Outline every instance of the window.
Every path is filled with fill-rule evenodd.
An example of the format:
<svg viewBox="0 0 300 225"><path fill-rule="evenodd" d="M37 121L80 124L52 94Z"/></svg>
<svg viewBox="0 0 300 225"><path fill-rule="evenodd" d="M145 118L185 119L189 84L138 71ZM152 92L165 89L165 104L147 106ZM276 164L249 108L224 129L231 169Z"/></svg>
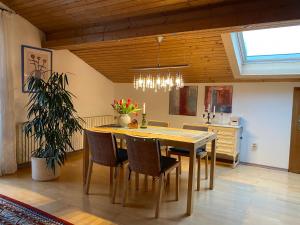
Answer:
<svg viewBox="0 0 300 225"><path fill-rule="evenodd" d="M285 27L265 29L258 30L246 31L238 33L238 38L240 49L241 56L244 63L259 63L268 62L268 63L273 61L278 62L287 62L300 61L300 26L288 26L290 27Z"/></svg>

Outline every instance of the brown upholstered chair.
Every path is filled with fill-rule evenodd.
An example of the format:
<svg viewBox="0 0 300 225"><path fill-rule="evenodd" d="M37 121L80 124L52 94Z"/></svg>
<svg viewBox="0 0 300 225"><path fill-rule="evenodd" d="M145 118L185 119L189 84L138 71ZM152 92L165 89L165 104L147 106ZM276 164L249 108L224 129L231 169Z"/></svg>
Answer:
<svg viewBox="0 0 300 225"><path fill-rule="evenodd" d="M156 219L159 215L159 211L164 184L165 180L165 176L169 174L173 169L176 169L176 201L179 197L179 170L180 162L173 158L162 156L161 157L160 144L157 139L153 139L138 137L127 136L126 139L128 155L128 159L129 163L126 172L123 200L123 206L125 206L126 198L127 198L128 180L130 179L130 175L132 171L143 174L155 177L159 177L159 186L157 199L157 203L155 215Z"/></svg>
<svg viewBox="0 0 300 225"><path fill-rule="evenodd" d="M149 120L147 124L149 125L147 126L167 127L169 127L169 122L161 121ZM146 192L148 189L148 175L145 175L144 180L144 185ZM140 189L139 188L139 175L140 174L136 173L136 190ZM161 146L162 149L165 149L165 153L167 156L168 147L166 146ZM152 182L155 182L155 177L153 177Z"/></svg>
<svg viewBox="0 0 300 225"><path fill-rule="evenodd" d="M149 126L165 127L169 127L169 122L161 121L159 121L149 120L148 123ZM167 152L168 148L167 146L162 146L163 150L164 148L167 156Z"/></svg>
<svg viewBox="0 0 300 225"><path fill-rule="evenodd" d="M118 149L117 146L116 140L113 134L109 133L104 133L96 132L85 130L87 137L89 148L91 155L89 162L88 173L85 189L86 194L88 194L89 190L90 183L92 171L93 163L96 163L101 165L111 167L111 183L113 187L112 192L112 203L115 203L115 199L117 188L120 171L120 169L124 162L126 162L128 158L126 150L122 149Z"/></svg>
<svg viewBox="0 0 300 225"><path fill-rule="evenodd" d="M203 147L198 148L196 152L196 157L198 162L197 175L197 191L201 190L200 189L201 169L201 159L204 158L205 158L205 179L208 179L208 155L206 151L206 146L201 146ZM174 147L170 147L167 156L176 155L178 156L178 160L181 161L181 156L189 157L189 151L185 149L181 148ZM208 131L208 127L204 126L192 125L183 125L183 129L197 130L200 131ZM181 172L181 167L180 170Z"/></svg>

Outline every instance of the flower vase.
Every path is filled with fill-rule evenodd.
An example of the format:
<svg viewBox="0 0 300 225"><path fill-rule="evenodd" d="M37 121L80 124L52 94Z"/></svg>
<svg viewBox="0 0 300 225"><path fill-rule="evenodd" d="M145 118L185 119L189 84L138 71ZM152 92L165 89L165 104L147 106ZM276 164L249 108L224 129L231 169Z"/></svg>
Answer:
<svg viewBox="0 0 300 225"><path fill-rule="evenodd" d="M131 121L131 117L127 114L120 114L119 117L118 122L121 127L127 127L128 125Z"/></svg>

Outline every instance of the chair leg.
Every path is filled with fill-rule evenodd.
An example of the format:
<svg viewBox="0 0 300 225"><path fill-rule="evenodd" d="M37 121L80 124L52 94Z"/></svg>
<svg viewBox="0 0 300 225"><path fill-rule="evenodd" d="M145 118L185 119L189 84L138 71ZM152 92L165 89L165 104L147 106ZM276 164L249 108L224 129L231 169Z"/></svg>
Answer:
<svg viewBox="0 0 300 225"><path fill-rule="evenodd" d="M167 175L166 183L166 187L167 185L169 188L170 184L170 179L171 173L170 171Z"/></svg>
<svg viewBox="0 0 300 225"><path fill-rule="evenodd" d="M112 167L110 167L110 186L114 185L113 184L114 168Z"/></svg>
<svg viewBox="0 0 300 225"><path fill-rule="evenodd" d="M152 177L152 191L155 191L155 177Z"/></svg>
<svg viewBox="0 0 300 225"><path fill-rule="evenodd" d="M179 199L179 168L180 164L177 168L176 166L176 201L180 200Z"/></svg>
<svg viewBox="0 0 300 225"><path fill-rule="evenodd" d="M182 156L178 155L178 161L180 162L179 173L181 176L181 157Z"/></svg>
<svg viewBox="0 0 300 225"><path fill-rule="evenodd" d="M124 186L123 195L123 199L122 204L124 208L125 206L126 201L127 197L128 187L128 182L130 178L130 172L128 166L126 169L126 173L124 181Z"/></svg>
<svg viewBox="0 0 300 225"><path fill-rule="evenodd" d="M197 191L200 191L200 186L201 172L201 157L197 157L198 164L197 175Z"/></svg>
<svg viewBox="0 0 300 225"><path fill-rule="evenodd" d="M206 155L205 160L205 178L207 181L208 177L208 155Z"/></svg>
<svg viewBox="0 0 300 225"><path fill-rule="evenodd" d="M146 193L148 190L148 175L145 175L144 178L144 189Z"/></svg>
<svg viewBox="0 0 300 225"><path fill-rule="evenodd" d="M90 183L92 171L93 163L93 162L90 158L89 163L88 172L87 177L85 189L85 194L88 194L89 192Z"/></svg>
<svg viewBox="0 0 300 225"><path fill-rule="evenodd" d="M116 194L118 185L120 170L120 166L116 166L114 170L115 170L113 182L113 186L112 199L112 204L116 203L115 202Z"/></svg>
<svg viewBox="0 0 300 225"><path fill-rule="evenodd" d="M155 214L155 218L158 218L159 217L159 213L160 209L162 196L164 184L164 176L162 173L159 178L159 187L158 191L157 202Z"/></svg>
<svg viewBox="0 0 300 225"><path fill-rule="evenodd" d="M135 172L135 182L136 190L139 190L139 173Z"/></svg>
<svg viewBox="0 0 300 225"><path fill-rule="evenodd" d="M170 173L168 173L167 176L167 182L166 183L168 187L170 184ZM167 157L171 157L171 155L167 150Z"/></svg>
<svg viewBox="0 0 300 225"><path fill-rule="evenodd" d="M166 153L167 158L168 156L168 146L166 146L165 151Z"/></svg>

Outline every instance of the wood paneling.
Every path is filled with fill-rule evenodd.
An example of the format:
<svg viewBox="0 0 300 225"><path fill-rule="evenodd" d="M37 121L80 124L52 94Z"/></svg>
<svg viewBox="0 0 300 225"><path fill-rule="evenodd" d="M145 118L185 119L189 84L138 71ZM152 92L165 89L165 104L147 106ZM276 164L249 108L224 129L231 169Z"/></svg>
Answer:
<svg viewBox="0 0 300 225"><path fill-rule="evenodd" d="M45 46L59 48L69 48L68 46L81 43L111 40L118 40L126 38L139 37L150 35L173 33L206 29L219 28L288 20L300 19L300 15L298 11L300 7L300 1L296 0L183 0L51 0L34 0L30 1L22 0L4 0L4 2L47 34L47 41Z"/></svg>
<svg viewBox="0 0 300 225"><path fill-rule="evenodd" d="M42 30L49 33L54 31L88 26L101 23L105 23L137 16L147 15L155 13L167 12L182 9L188 9L196 7L225 2L230 2L233 0L30 0L4 0L3 2L12 8L18 13L26 18Z"/></svg>
<svg viewBox="0 0 300 225"><path fill-rule="evenodd" d="M185 83L210 82L231 82L242 81L234 79L224 48L221 37L221 33L227 30L213 30L205 32L201 31L168 35L166 35L161 47L160 65L179 64L189 64L190 67L182 69ZM103 42L99 42L96 44L88 44L75 46L70 50L108 78L114 82L118 82L123 83L132 82L134 75L140 75L136 72L131 70L132 67L153 66L157 65L158 46L155 37L143 37L145 38L128 39L119 41ZM291 81L300 81L300 79L291 79Z"/></svg>
<svg viewBox="0 0 300 225"><path fill-rule="evenodd" d="M29 1L23 0L6 0L2 1L46 33L46 42L43 46L55 49L68 49L111 80L115 82L132 82L134 73L129 69L133 67L152 66L157 65L157 47L155 36L162 33L166 37L162 45L161 58L161 65L188 63L192 66L183 70L185 82L225 82L242 81L234 79L225 52L221 39L221 33L289 24L300 24L299 0L161 0L33 0ZM287 79L291 81L300 81L300 79ZM283 81L279 79L271 81Z"/></svg>
<svg viewBox="0 0 300 225"><path fill-rule="evenodd" d="M129 16L127 19L118 20L114 22L106 23L99 23L92 26L83 28L58 31L47 35L47 41L44 46L58 48L69 48L70 45L92 42L112 40L118 40L127 38L140 37L152 35L164 34L218 28L229 27L280 21L300 19L300 15L298 11L300 7L300 1L290 0L283 1L281 0L267 0L263 1L251 0L244 0L242 1L229 1L205 7L196 7L189 9L184 9L173 11L164 11L163 13L147 14L136 17ZM263 8L268 10L262 12Z"/></svg>
<svg viewBox="0 0 300 225"><path fill-rule="evenodd" d="M161 54L160 61L161 65L184 63L190 64L190 67L183 70L185 82L199 82L209 77L213 80L221 79L225 77L232 78L232 74L221 39L220 35L214 34L201 34L196 32L192 34L179 34L166 36L161 46ZM134 76L139 73L129 70L134 67L147 66L157 66L158 46L155 37L145 37L145 38L133 40L129 39L121 42L107 43L103 43L93 47L89 46L86 48L73 49L72 52L113 81L114 82L132 82Z"/></svg>

